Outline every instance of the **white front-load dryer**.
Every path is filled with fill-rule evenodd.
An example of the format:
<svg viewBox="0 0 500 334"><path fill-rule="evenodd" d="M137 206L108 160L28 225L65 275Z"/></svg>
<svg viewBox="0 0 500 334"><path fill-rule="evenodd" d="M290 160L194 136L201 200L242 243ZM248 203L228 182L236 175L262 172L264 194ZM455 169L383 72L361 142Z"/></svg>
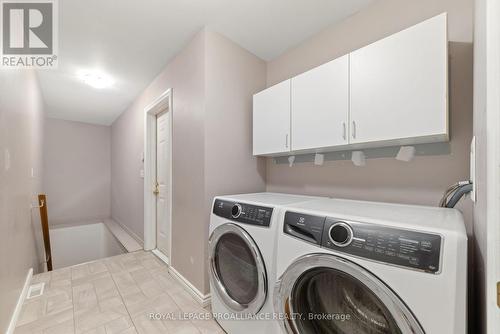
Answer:
<svg viewBox="0 0 500 334"><path fill-rule="evenodd" d="M288 206L282 212L277 248L277 279L274 296L276 312L282 315L281 328L286 334L321 334L325 333L350 334L466 334L467 256L467 238L462 216L457 210L451 209L332 199L324 199L301 204Z"/></svg>
<svg viewBox="0 0 500 334"><path fill-rule="evenodd" d="M216 197L213 202L209 235L209 258L211 298L212 311L215 319L227 333L232 334L267 334L276 334L280 331L278 322L273 313L273 298L275 270L275 244L280 206L316 199L312 197L270 193L248 194Z"/></svg>

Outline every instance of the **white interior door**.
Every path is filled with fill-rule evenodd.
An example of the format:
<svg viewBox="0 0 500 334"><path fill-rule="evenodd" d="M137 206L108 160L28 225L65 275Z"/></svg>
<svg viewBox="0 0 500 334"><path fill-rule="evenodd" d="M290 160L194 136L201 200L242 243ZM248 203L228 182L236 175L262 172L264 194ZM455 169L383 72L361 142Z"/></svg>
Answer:
<svg viewBox="0 0 500 334"><path fill-rule="evenodd" d="M169 198L170 170L170 142L169 144L170 136L170 113L164 112L157 115L156 156L156 212L157 248L165 255L169 258L170 240L170 205Z"/></svg>

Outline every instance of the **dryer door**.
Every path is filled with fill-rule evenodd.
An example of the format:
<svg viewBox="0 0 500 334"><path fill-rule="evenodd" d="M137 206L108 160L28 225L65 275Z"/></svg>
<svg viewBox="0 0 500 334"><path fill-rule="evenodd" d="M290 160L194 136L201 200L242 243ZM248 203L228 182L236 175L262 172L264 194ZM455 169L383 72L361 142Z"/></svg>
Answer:
<svg viewBox="0 0 500 334"><path fill-rule="evenodd" d="M309 334L353 334L424 334L423 330L409 309L393 291L375 276L355 263L333 255L325 254L312 254L300 258L291 265L277 283L275 298L275 309L284 319L281 324L286 333Z"/></svg>
<svg viewBox="0 0 500 334"><path fill-rule="evenodd" d="M264 261L258 248L251 236L242 228L235 224L229 223L220 226L214 230L209 239L209 249L210 275L211 281L215 291L229 308L237 312L252 314L257 313L262 307L265 301L267 294L267 276Z"/></svg>

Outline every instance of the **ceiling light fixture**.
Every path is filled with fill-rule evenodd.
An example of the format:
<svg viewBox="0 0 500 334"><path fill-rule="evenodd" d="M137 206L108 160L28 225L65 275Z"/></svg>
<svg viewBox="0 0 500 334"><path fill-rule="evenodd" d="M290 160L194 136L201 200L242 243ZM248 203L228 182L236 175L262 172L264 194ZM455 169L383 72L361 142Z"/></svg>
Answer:
<svg viewBox="0 0 500 334"><path fill-rule="evenodd" d="M113 85L114 81L108 76L100 72L96 71L81 71L79 74L80 79L85 83L92 87L96 88L97 89L102 89L107 88Z"/></svg>

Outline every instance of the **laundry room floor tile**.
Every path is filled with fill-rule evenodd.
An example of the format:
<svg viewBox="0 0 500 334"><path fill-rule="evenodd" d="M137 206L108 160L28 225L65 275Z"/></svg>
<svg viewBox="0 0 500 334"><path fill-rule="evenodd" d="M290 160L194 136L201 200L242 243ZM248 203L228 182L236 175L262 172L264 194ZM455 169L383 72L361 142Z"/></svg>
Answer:
<svg viewBox="0 0 500 334"><path fill-rule="evenodd" d="M224 333L214 320L190 320L177 318L184 312L207 313L210 309L201 307L170 274L166 266L150 252L138 251L36 275L32 278L32 284L45 282L45 290L43 295L24 301L14 334L144 334L167 333L220 334ZM152 314L161 317L157 319L152 319Z"/></svg>

